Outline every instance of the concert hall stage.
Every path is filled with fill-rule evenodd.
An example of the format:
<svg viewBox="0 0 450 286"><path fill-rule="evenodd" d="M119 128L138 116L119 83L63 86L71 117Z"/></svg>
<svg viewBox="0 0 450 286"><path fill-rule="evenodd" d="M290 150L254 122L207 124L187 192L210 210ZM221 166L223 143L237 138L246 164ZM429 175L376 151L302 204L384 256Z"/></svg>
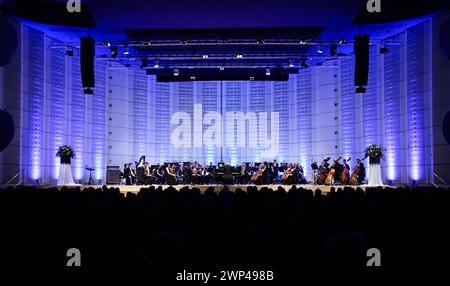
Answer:
<svg viewBox="0 0 450 286"><path fill-rule="evenodd" d="M247 187L251 186L256 187L260 190L265 187L269 188L275 191L280 187L284 188L287 192L291 189L293 185L271 184L273 185L241 185L236 184L232 185L227 185L228 189L233 192L240 188L245 191L247 190ZM119 188L121 193L129 193L127 192L138 193L142 187L143 188L153 186L156 188L160 186L165 190L171 186L167 185L107 185L108 188ZM209 187L213 187L215 192L219 192L224 188L224 184L198 185L188 185L180 184L178 185L172 185L175 189L179 190L184 187L194 188L198 188L202 193L206 191ZM338 188L342 188L347 187L342 185L329 186L325 185L302 184L300 185L294 185L298 188L302 188L314 191L320 189L322 193L326 193L330 192L330 188L333 187L337 190ZM72 187L79 187L83 190L92 187L101 189L102 185L81 185ZM347 186L355 189L359 187L363 190L370 186L364 185L359 186ZM62 186L58 186L58 188L62 189ZM387 185L382 187L388 187Z"/></svg>

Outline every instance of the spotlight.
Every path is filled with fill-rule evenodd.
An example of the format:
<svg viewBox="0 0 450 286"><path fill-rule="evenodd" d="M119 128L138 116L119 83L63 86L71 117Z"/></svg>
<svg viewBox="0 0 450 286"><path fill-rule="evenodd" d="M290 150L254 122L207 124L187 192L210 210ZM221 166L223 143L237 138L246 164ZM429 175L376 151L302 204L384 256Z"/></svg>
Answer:
<svg viewBox="0 0 450 286"><path fill-rule="evenodd" d="M366 88L362 86L360 86L356 88L356 93L366 93Z"/></svg>
<svg viewBox="0 0 450 286"><path fill-rule="evenodd" d="M219 66L220 71L224 71L225 70L224 66Z"/></svg>
<svg viewBox="0 0 450 286"><path fill-rule="evenodd" d="M178 69L174 69L173 71L173 75L176 76L180 75L179 74L179 70Z"/></svg>
<svg viewBox="0 0 450 286"><path fill-rule="evenodd" d="M263 39L258 39L257 42L257 44L265 44L265 40Z"/></svg>
<svg viewBox="0 0 450 286"><path fill-rule="evenodd" d="M180 44L185 45L188 43L187 40L180 40Z"/></svg>
<svg viewBox="0 0 450 286"><path fill-rule="evenodd" d="M308 41L303 39L298 42L302 45L304 45L308 44Z"/></svg>
<svg viewBox="0 0 450 286"><path fill-rule="evenodd" d="M190 78L191 80L195 80L197 78L195 76L191 76Z"/></svg>
<svg viewBox="0 0 450 286"><path fill-rule="evenodd" d="M116 47L111 47L110 50L110 55L114 58L116 58L118 54L118 48Z"/></svg>
<svg viewBox="0 0 450 286"><path fill-rule="evenodd" d="M103 46L107 46L110 47L111 45L111 43L107 41L105 41L104 43L103 41Z"/></svg>
<svg viewBox="0 0 450 286"><path fill-rule="evenodd" d="M218 42L221 44L226 44L229 42L225 39L222 39Z"/></svg>
<svg viewBox="0 0 450 286"><path fill-rule="evenodd" d="M343 39L341 39L340 41L339 39L339 44L343 45L341 44L347 44L347 40Z"/></svg>
<svg viewBox="0 0 450 286"><path fill-rule="evenodd" d="M236 57L240 59L241 58L243 58L243 54L237 54Z"/></svg>
<svg viewBox="0 0 450 286"><path fill-rule="evenodd" d="M254 76L250 76L249 79L251 81L253 81L255 79Z"/></svg>
<svg viewBox="0 0 450 286"><path fill-rule="evenodd" d="M207 59L209 57L208 54L204 54L202 55L203 59Z"/></svg>
<svg viewBox="0 0 450 286"><path fill-rule="evenodd" d="M143 41L142 44L146 46L150 46L148 45L152 44L148 41Z"/></svg>
<svg viewBox="0 0 450 286"><path fill-rule="evenodd" d="M331 56L336 56L337 52L337 45L331 45L330 48L330 52Z"/></svg>
<svg viewBox="0 0 450 286"><path fill-rule="evenodd" d="M271 75L271 71L270 68L266 68L266 76L270 76Z"/></svg>
<svg viewBox="0 0 450 286"><path fill-rule="evenodd" d="M129 54L129 50L128 46L124 46L124 50L123 53L124 55L128 55Z"/></svg>
<svg viewBox="0 0 450 286"><path fill-rule="evenodd" d="M148 67L148 62L146 58L143 58L141 61L141 63L140 68L143 69Z"/></svg>
<svg viewBox="0 0 450 286"><path fill-rule="evenodd" d="M74 53L72 49L68 49L67 51L66 49L66 55L72 57L70 56L74 56Z"/></svg>
<svg viewBox="0 0 450 286"><path fill-rule="evenodd" d="M93 94L93 90L91 88L88 88L84 89L84 94Z"/></svg>
<svg viewBox="0 0 450 286"><path fill-rule="evenodd" d="M388 53L389 50L387 49L389 48L383 47L381 49L380 47L380 52L381 54L385 54Z"/></svg>
<svg viewBox="0 0 450 286"><path fill-rule="evenodd" d="M320 44L317 51L319 54L323 54L323 48L322 44Z"/></svg>
<svg viewBox="0 0 450 286"><path fill-rule="evenodd" d="M305 68L309 67L307 63L306 64L306 59L302 59L301 64L300 65Z"/></svg>
<svg viewBox="0 0 450 286"><path fill-rule="evenodd" d="M160 67L159 62L160 61L156 60L154 62L154 68L159 68Z"/></svg>
<svg viewBox="0 0 450 286"><path fill-rule="evenodd" d="M289 67L294 67L294 60L290 60L289 63Z"/></svg>

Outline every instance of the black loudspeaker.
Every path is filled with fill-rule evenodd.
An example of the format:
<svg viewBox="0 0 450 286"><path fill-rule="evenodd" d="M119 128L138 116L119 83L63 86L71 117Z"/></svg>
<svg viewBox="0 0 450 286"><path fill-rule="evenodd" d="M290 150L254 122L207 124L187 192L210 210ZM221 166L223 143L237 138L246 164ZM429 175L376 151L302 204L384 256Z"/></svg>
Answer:
<svg viewBox="0 0 450 286"><path fill-rule="evenodd" d="M444 117L442 125L442 129L443 135L449 145L450 145L450 110L449 113L448 111Z"/></svg>
<svg viewBox="0 0 450 286"><path fill-rule="evenodd" d="M82 81L82 87L95 87L94 72L94 65L95 47L95 43L93 38L82 37L80 47L81 47L80 56L81 73Z"/></svg>
<svg viewBox="0 0 450 286"><path fill-rule="evenodd" d="M2 151L9 145L13 138L15 133L15 127L13 118L9 112L0 109L0 152Z"/></svg>
<svg viewBox="0 0 450 286"><path fill-rule="evenodd" d="M441 25L439 29L439 44L442 51L447 57L448 60L450 60L450 40L448 36L450 33L450 18L447 18Z"/></svg>
<svg viewBox="0 0 450 286"><path fill-rule="evenodd" d="M106 184L120 184L121 180L121 171L118 169L107 169L107 173Z"/></svg>
<svg viewBox="0 0 450 286"><path fill-rule="evenodd" d="M354 83L355 86L366 86L368 81L369 57L369 35L357 35L354 39L355 66Z"/></svg>
<svg viewBox="0 0 450 286"><path fill-rule="evenodd" d="M18 42L18 37L17 32L14 26L7 20L5 16L0 12L0 38L1 42L0 47L0 66L3 66L9 63L14 56L17 50Z"/></svg>

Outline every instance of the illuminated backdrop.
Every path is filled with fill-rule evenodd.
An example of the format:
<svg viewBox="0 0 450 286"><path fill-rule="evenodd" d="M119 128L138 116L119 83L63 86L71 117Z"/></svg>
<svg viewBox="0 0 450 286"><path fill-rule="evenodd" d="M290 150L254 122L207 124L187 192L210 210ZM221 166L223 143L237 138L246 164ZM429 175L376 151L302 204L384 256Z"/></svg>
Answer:
<svg viewBox="0 0 450 286"><path fill-rule="evenodd" d="M352 157L351 165L362 156L365 146L376 143L384 145L387 150L386 158L382 163L385 179L395 182L425 181L429 173L431 155L424 145L431 140L430 117L424 115L431 98L430 84L431 74L429 65L431 40L429 34L430 24L425 22L407 30L404 34L392 38L384 45L390 50L385 54L379 54L380 45L371 46L369 80L366 94L355 94L353 83L354 60L352 56L320 66L301 69L298 75L292 75L288 82L261 82L257 81L157 83L154 76L147 76L144 71L109 63L100 58L95 61L96 85L93 96L82 93L80 74L79 51L75 49L73 58L66 56L64 50L52 50L46 43L53 41L41 32L22 26L22 119L25 123L22 129L21 164L26 170L26 176L29 181L54 182L58 176L59 162L54 156L57 146L71 143L77 155L72 164L75 181L86 182L88 175L85 166L96 168L93 179L105 181L107 165L120 166L137 160L143 154L150 163L162 163L168 161L197 161L201 163L216 163L222 159L233 164L269 160L281 162L301 162L309 179L312 175L310 164L315 161L319 162L325 157ZM279 113L279 153L271 158L263 158L260 147L253 148L233 146L176 147L170 144L171 133L176 126L170 124L171 116L177 112L185 112L193 118L195 104L202 104L203 112L219 112L224 116L226 112ZM222 138L235 127L222 122ZM249 123L247 138L259 131ZM208 129L208 125L198 126L193 122L193 128L200 128L203 133Z"/></svg>

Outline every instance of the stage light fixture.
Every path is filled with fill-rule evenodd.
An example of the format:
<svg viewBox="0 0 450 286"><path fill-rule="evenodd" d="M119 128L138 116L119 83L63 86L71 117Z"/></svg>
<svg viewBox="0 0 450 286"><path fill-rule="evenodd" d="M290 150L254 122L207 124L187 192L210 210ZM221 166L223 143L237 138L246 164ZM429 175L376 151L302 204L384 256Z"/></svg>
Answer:
<svg viewBox="0 0 450 286"><path fill-rule="evenodd" d="M337 45L331 45L330 48L330 55L332 56L336 56L337 52Z"/></svg>
<svg viewBox="0 0 450 286"><path fill-rule="evenodd" d="M176 76L180 75L179 74L179 70L178 69L174 69L173 71L173 75Z"/></svg>
<svg viewBox="0 0 450 286"><path fill-rule="evenodd" d="M204 54L202 55L203 59L206 59L210 56L208 54Z"/></svg>
<svg viewBox="0 0 450 286"><path fill-rule="evenodd" d="M220 71L224 71L225 69L225 67L223 66L219 66Z"/></svg>
<svg viewBox="0 0 450 286"><path fill-rule="evenodd" d="M343 45L341 44L347 44L347 40L343 39L341 39L340 41L339 39L339 44Z"/></svg>
<svg viewBox="0 0 450 286"><path fill-rule="evenodd" d="M236 58L242 59L240 58L243 58L243 54L238 54L237 53Z"/></svg>
<svg viewBox="0 0 450 286"><path fill-rule="evenodd" d="M197 78L195 76L191 76L190 78L191 80L195 80Z"/></svg>
<svg viewBox="0 0 450 286"><path fill-rule="evenodd" d="M270 68L266 68L266 76L270 76L271 75L271 71Z"/></svg>
<svg viewBox="0 0 450 286"><path fill-rule="evenodd" d="M143 69L148 67L148 62L146 58L143 58L141 61L141 63L140 68Z"/></svg>
<svg viewBox="0 0 450 286"><path fill-rule="evenodd" d="M289 62L289 67L294 67L295 65L294 64L294 60L291 59Z"/></svg>
<svg viewBox="0 0 450 286"><path fill-rule="evenodd" d="M387 47L382 47L381 49L380 47L380 52L381 54L385 54L389 52L387 51L389 51Z"/></svg>
<svg viewBox="0 0 450 286"><path fill-rule="evenodd" d="M152 44L148 41L143 41L142 44L146 46L150 46L148 45Z"/></svg>
<svg viewBox="0 0 450 286"><path fill-rule="evenodd" d="M323 48L322 44L320 44L317 51L319 54L323 54Z"/></svg>
<svg viewBox="0 0 450 286"><path fill-rule="evenodd" d="M362 86L360 86L356 88L356 93L366 93L366 88Z"/></svg>
<svg viewBox="0 0 450 286"><path fill-rule="evenodd" d="M84 89L84 94L93 94L93 90L91 88L88 88Z"/></svg>
<svg viewBox="0 0 450 286"><path fill-rule="evenodd" d="M187 40L180 40L180 44L185 45L188 43Z"/></svg>
<svg viewBox="0 0 450 286"><path fill-rule="evenodd" d="M298 42L302 45L304 45L308 44L308 41L303 39Z"/></svg>
<svg viewBox="0 0 450 286"><path fill-rule="evenodd" d="M124 46L124 50L123 53L124 55L128 55L129 54L129 50L128 46Z"/></svg>
<svg viewBox="0 0 450 286"><path fill-rule="evenodd" d="M116 47L110 47L110 55L114 58L116 58L118 54L118 48Z"/></svg>
<svg viewBox="0 0 450 286"><path fill-rule="evenodd" d="M255 79L254 76L250 76L249 79L251 81L253 81Z"/></svg>
<svg viewBox="0 0 450 286"><path fill-rule="evenodd" d="M104 43L103 41L103 46L107 46L110 47L111 45L111 43L107 41L105 41Z"/></svg>
<svg viewBox="0 0 450 286"><path fill-rule="evenodd" d="M218 42L221 44L226 44L229 42L225 39L222 39Z"/></svg>
<svg viewBox="0 0 450 286"><path fill-rule="evenodd" d="M257 44L265 44L265 40L263 39L258 39L257 42Z"/></svg>
<svg viewBox="0 0 450 286"><path fill-rule="evenodd" d="M156 60L154 62L154 68L159 68L160 67L159 62L160 61Z"/></svg>
<svg viewBox="0 0 450 286"><path fill-rule="evenodd" d="M305 68L309 67L310 66L306 63L306 59L302 59L301 64L300 65Z"/></svg>

